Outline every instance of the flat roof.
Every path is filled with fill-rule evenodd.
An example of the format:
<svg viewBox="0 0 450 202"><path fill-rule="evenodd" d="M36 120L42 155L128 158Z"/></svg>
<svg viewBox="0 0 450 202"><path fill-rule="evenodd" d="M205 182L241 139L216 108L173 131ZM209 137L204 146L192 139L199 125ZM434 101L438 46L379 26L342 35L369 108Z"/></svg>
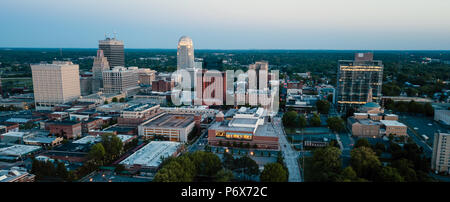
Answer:
<svg viewBox="0 0 450 202"><path fill-rule="evenodd" d="M216 122L212 125L211 125L209 129L215 130L232 131L236 131L249 132L253 133L255 129L255 127L242 127L230 126L228 125L229 121L224 121L220 122Z"/></svg>
<svg viewBox="0 0 450 202"><path fill-rule="evenodd" d="M380 120L381 123L387 126L402 126L406 127L406 125L402 123L395 120Z"/></svg>
<svg viewBox="0 0 450 202"><path fill-rule="evenodd" d="M159 166L161 162L161 158L166 158L172 155L176 152L178 147L182 143L167 141L152 141L134 153L124 160L120 162L120 164L131 165L140 165L148 167L155 167Z"/></svg>
<svg viewBox="0 0 450 202"><path fill-rule="evenodd" d="M250 118L235 118L231 120L230 124L244 124L255 125L257 123L258 119Z"/></svg>
<svg viewBox="0 0 450 202"><path fill-rule="evenodd" d="M88 135L73 142L73 143L78 144L90 144L94 143L101 142L101 135L93 136L95 135ZM122 142L123 143L134 137L133 135L116 135Z"/></svg>
<svg viewBox="0 0 450 202"><path fill-rule="evenodd" d="M151 120L143 124L144 127L151 127L170 128L184 128L188 126L194 122L194 115L192 114L164 114Z"/></svg>
<svg viewBox="0 0 450 202"><path fill-rule="evenodd" d="M16 137L22 137L26 135L26 133L22 132L9 132L7 133L1 134L1 136L5 136Z"/></svg>
<svg viewBox="0 0 450 202"><path fill-rule="evenodd" d="M0 155L13 156L22 156L40 149L42 148L40 146L22 145L16 145L18 144L10 146L1 148L0 149Z"/></svg>
<svg viewBox="0 0 450 202"><path fill-rule="evenodd" d="M134 105L124 109L122 110L124 111L137 112L146 110L151 108L157 105L153 104L136 104L138 105Z"/></svg>

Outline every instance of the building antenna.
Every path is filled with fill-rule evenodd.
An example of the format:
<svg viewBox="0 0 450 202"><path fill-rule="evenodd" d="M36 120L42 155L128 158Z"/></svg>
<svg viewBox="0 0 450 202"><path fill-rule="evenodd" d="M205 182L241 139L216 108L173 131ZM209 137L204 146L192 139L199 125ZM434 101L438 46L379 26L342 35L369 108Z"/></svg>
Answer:
<svg viewBox="0 0 450 202"><path fill-rule="evenodd" d="M117 32L115 31L113 32L114 38L115 40L117 37Z"/></svg>

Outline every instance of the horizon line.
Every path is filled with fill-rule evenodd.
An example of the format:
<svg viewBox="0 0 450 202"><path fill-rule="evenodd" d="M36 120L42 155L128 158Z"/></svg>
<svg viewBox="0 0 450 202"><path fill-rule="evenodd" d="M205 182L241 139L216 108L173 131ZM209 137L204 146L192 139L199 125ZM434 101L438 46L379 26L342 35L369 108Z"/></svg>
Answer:
<svg viewBox="0 0 450 202"><path fill-rule="evenodd" d="M265 49L248 48L236 49L214 49L206 48L202 49L198 48L200 49L195 49L193 50L210 51L370 51L424 51L450 51L450 49L286 49L282 48L276 49L277 48ZM65 47L0 47L0 49L4 50L5 49L94 49L94 50L99 48L77 48L73 47L69 48ZM124 48L124 50L172 50L176 51L178 49L176 48Z"/></svg>

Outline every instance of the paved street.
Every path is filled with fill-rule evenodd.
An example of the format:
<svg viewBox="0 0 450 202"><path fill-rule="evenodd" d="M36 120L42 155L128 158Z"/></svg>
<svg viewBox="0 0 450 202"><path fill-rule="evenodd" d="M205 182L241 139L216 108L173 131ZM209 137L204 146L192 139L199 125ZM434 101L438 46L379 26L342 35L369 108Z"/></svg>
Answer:
<svg viewBox="0 0 450 202"><path fill-rule="evenodd" d="M289 177L288 181L291 182L301 182L303 181L300 173L300 167L297 161L300 153L295 150L289 143L287 139L281 122L281 118L279 117L274 117L273 121L272 123L279 136L279 141L280 145L285 161L287 167L289 172Z"/></svg>

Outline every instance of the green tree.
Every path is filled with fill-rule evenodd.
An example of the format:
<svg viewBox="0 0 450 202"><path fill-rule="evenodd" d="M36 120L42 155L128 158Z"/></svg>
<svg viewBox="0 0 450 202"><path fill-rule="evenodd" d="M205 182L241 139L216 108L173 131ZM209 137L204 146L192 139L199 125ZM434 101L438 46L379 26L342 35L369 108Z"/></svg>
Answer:
<svg viewBox="0 0 450 202"><path fill-rule="evenodd" d="M345 127L344 124L344 120L343 120L339 117L331 117L327 119L327 124L329 128L333 131L337 132L341 132L344 131Z"/></svg>
<svg viewBox="0 0 450 202"><path fill-rule="evenodd" d="M195 177L191 174L193 173L188 172L184 169L182 165L176 161L171 161L157 172L153 181L158 182L192 182L194 178Z"/></svg>
<svg viewBox="0 0 450 202"><path fill-rule="evenodd" d="M392 163L392 167L396 168L404 179L406 181L410 182L414 182L418 181L417 175L414 169L414 164L407 159L402 158L393 162Z"/></svg>
<svg viewBox="0 0 450 202"><path fill-rule="evenodd" d="M324 148L320 148L313 151L312 163L312 167L311 171L314 173L311 176L313 181L337 181L337 179L341 169L341 152L339 148L329 146Z"/></svg>
<svg viewBox="0 0 450 202"><path fill-rule="evenodd" d="M358 179L358 177L356 173L353 169L352 167L348 166L342 170L341 175L341 180L339 181L346 182L350 182L357 181Z"/></svg>
<svg viewBox="0 0 450 202"><path fill-rule="evenodd" d="M359 138L356 142L354 146L354 148L365 147L370 148L371 146L367 138Z"/></svg>
<svg viewBox="0 0 450 202"><path fill-rule="evenodd" d="M222 168L222 164L219 157L211 152L197 151L189 154L189 159L193 162L195 166L197 171L197 175L212 176L213 176Z"/></svg>
<svg viewBox="0 0 450 202"><path fill-rule="evenodd" d="M248 176L254 176L259 175L259 167L257 163L254 160L247 156L243 156L243 157L235 159L234 162L233 170L237 172L240 172Z"/></svg>
<svg viewBox="0 0 450 202"><path fill-rule="evenodd" d="M288 111L290 112L285 113L282 118L282 123L283 121L284 126L291 127L295 127L296 124L295 121L297 117L297 112L293 111Z"/></svg>
<svg viewBox="0 0 450 202"><path fill-rule="evenodd" d="M120 100L118 101L122 103L125 102L125 98L123 97L119 99Z"/></svg>
<svg viewBox="0 0 450 202"><path fill-rule="evenodd" d="M96 143L98 144L93 145L91 149L88 154L89 158L95 160L97 162L102 161L105 155L106 154L105 149L101 143Z"/></svg>
<svg viewBox="0 0 450 202"><path fill-rule="evenodd" d="M104 134L103 136L102 134L102 139L101 143L105 149L106 155L106 157L109 159L107 160L112 160L119 156L122 153L123 149L123 144L121 140L116 135L110 134Z"/></svg>
<svg viewBox="0 0 450 202"><path fill-rule="evenodd" d="M432 103L425 103L424 106L424 111L427 116L433 116L434 114L434 109L431 104Z"/></svg>
<svg viewBox="0 0 450 202"><path fill-rule="evenodd" d="M297 127L302 128L306 127L307 123L307 121L304 115L302 114L300 114L297 118Z"/></svg>
<svg viewBox="0 0 450 202"><path fill-rule="evenodd" d="M319 113L324 114L328 114L330 106L330 103L326 100L320 100L316 102L316 106Z"/></svg>
<svg viewBox="0 0 450 202"><path fill-rule="evenodd" d="M112 98L112 102L118 102L118 98L117 97L113 97L115 98Z"/></svg>
<svg viewBox="0 0 450 202"><path fill-rule="evenodd" d="M56 175L62 179L64 179L64 180L68 177L68 173L67 169L64 164L63 162L57 161L56 171Z"/></svg>
<svg viewBox="0 0 450 202"><path fill-rule="evenodd" d="M378 174L378 180L381 182L403 182L404 180L396 168L393 168L389 166L387 166L382 168L381 168L379 173Z"/></svg>
<svg viewBox="0 0 450 202"><path fill-rule="evenodd" d="M358 175L358 176L369 180L373 180L375 177L378 170L381 166L381 163L375 153L372 149L364 146L356 148L354 148L350 153L350 164L355 171Z"/></svg>
<svg viewBox="0 0 450 202"><path fill-rule="evenodd" d="M288 178L287 172L286 171L281 164L277 163L269 163L264 166L264 170L262 172L260 176L260 180L263 182L286 182Z"/></svg>
<svg viewBox="0 0 450 202"><path fill-rule="evenodd" d="M232 171L227 169L221 169L216 175L215 177L215 181L218 182L229 182L233 181L235 177Z"/></svg>
<svg viewBox="0 0 450 202"><path fill-rule="evenodd" d="M321 125L321 120L319 115L315 113L314 113L312 118L310 119L310 123L312 126L316 126L317 127Z"/></svg>

